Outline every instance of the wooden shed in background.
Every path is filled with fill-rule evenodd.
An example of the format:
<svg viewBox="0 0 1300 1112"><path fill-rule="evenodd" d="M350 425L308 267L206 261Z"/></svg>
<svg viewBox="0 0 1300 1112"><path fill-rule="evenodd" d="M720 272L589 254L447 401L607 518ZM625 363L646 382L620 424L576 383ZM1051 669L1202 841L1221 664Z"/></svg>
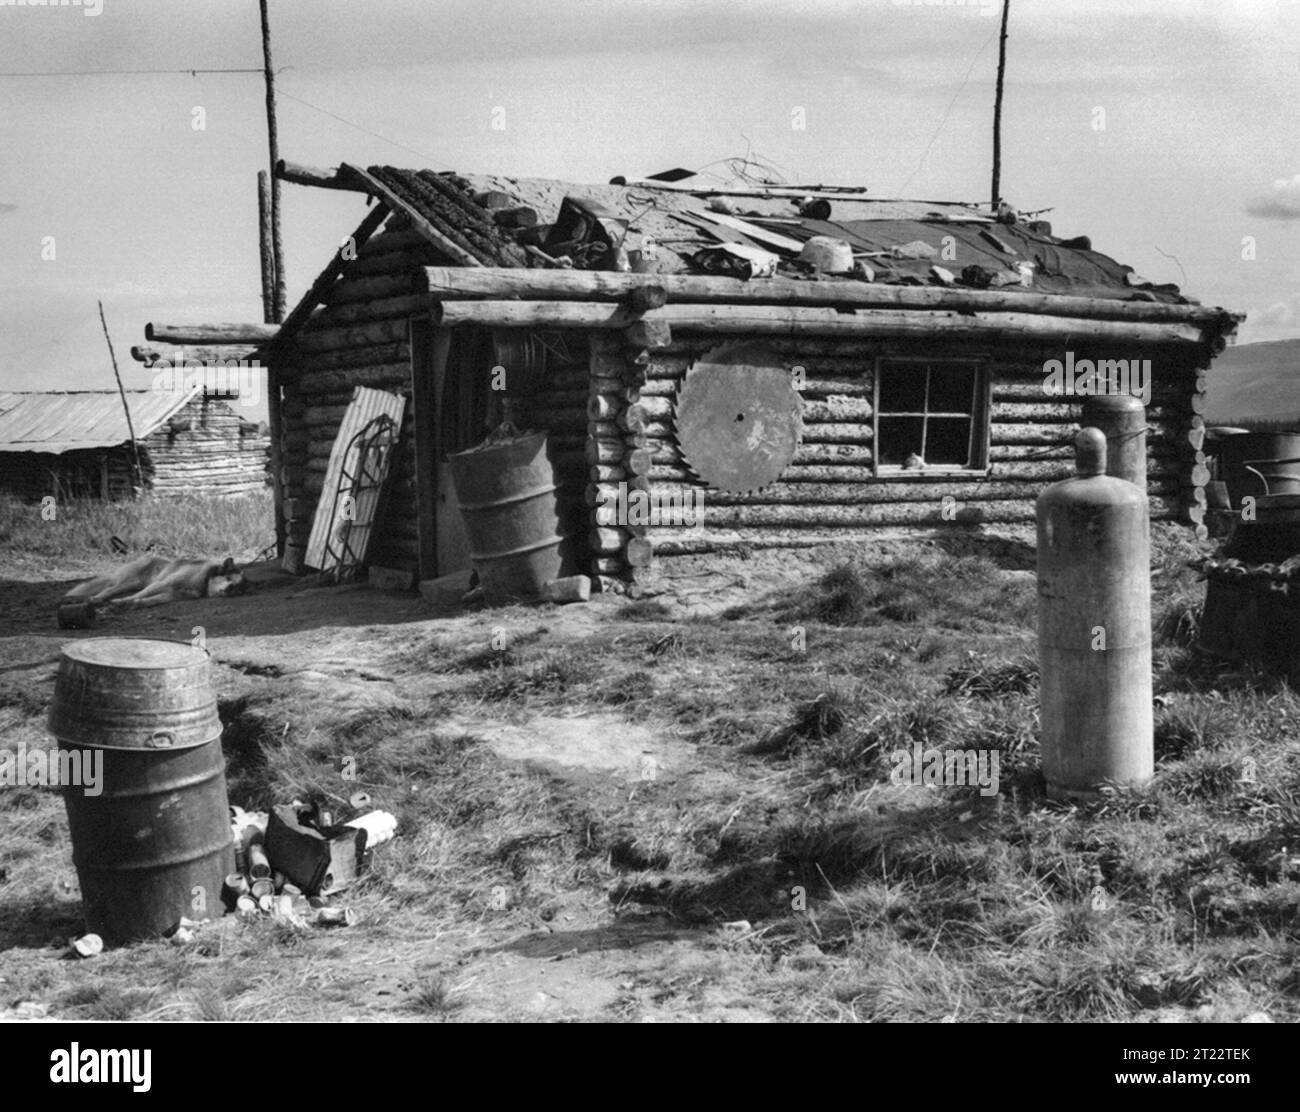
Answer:
<svg viewBox="0 0 1300 1112"><path fill-rule="evenodd" d="M26 500L54 497L128 498L135 484L133 452L121 395L115 390L103 391L0 392L0 491ZM267 486L269 438L264 430L240 417L227 403L197 391L175 392L144 389L125 391L137 440L145 489L161 495L244 493Z"/></svg>
<svg viewBox="0 0 1300 1112"><path fill-rule="evenodd" d="M392 390L409 398L386 516L376 526L370 561L426 579L463 569L469 560L445 457L479 441L503 417L550 434L566 525L603 589L627 590L650 560L683 553L868 539L881 527L942 527L1031 521L1042 486L1072 473L1072 438L1084 397L1052 395L1044 386L1050 361L1151 361L1147 475L1152 516L1203 528L1208 474L1203 453L1206 372L1242 318L1145 281L1080 238L1063 242L1046 223L956 203L873 199L863 191L812 187L721 190L680 182L645 181L598 186L379 167L320 171L281 165L284 180L367 193L375 205L282 326L151 326L151 337L180 343L251 344L268 367L283 542L292 553L306 542L338 423L356 385ZM683 388L695 368L742 340L793 379L798 389L797 447L778 475L753 490L711 488L682 444ZM703 524L690 530L615 520L609 506L621 483L648 493L705 495ZM848 242L856 266L851 274L828 275L800 258L815 235Z"/></svg>

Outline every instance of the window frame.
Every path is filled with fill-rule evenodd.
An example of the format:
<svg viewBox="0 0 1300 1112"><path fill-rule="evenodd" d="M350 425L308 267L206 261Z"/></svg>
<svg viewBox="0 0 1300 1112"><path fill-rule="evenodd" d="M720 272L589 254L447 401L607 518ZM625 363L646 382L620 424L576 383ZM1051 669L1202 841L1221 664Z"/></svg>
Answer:
<svg viewBox="0 0 1300 1112"><path fill-rule="evenodd" d="M983 355L965 356L897 356L877 355L874 361L872 431L872 467L876 479L923 481L934 475L983 477L989 473L989 461L991 418L991 386L992 376L989 357ZM922 413L890 412L885 417L920 417L925 423L932 417L970 417L969 466L927 463L923 470L906 469L902 464L881 464L880 459L880 395L882 371L908 365L918 369L924 368L926 373L926 409ZM928 407L930 386L929 371L931 366L944 363L968 366L975 370L971 413L931 412Z"/></svg>

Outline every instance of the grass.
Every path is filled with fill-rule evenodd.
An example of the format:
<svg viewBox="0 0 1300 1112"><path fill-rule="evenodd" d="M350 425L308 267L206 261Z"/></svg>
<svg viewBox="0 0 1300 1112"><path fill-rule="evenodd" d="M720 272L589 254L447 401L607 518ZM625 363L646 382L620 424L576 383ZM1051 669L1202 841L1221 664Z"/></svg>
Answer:
<svg viewBox="0 0 1300 1112"><path fill-rule="evenodd" d="M249 562L274 541L274 518L270 490L228 498L196 495L179 498L143 497L137 501L72 500L52 506L53 516L39 504L24 503L9 496L0 496L0 555L29 559L70 561L99 559L115 555L113 537L124 543L130 556L151 552L166 556L217 558L231 555L239 562Z"/></svg>
<svg viewBox="0 0 1300 1112"><path fill-rule="evenodd" d="M398 627L387 656L401 680L385 706L333 703L274 673L247 676L221 699L231 798L246 807L362 790L399 817L398 838L375 851L371 872L348 894L359 924L335 933L238 923L191 949L145 944L82 963L28 960L76 931L74 896L50 900L67 870L68 838L56 797L14 794L0 843L0 906L0 970L8 992L50 1003L55 1016L271 1020L293 1016L470 1019L512 1015L536 990L507 1003L493 971L521 983L553 966L510 949L535 938L569 947L563 981L582 981L585 932L618 931L628 945L601 950L618 984L600 1017L714 1018L747 1015L847 1021L1237 1019L1253 1012L1300 1019L1300 698L1268 676L1227 671L1197 656L1186 641L1199 593L1182 535L1156 533L1156 779L1082 807L1049 801L1039 771L1033 587L994 549L951 553L915 544L904 554L886 549L828 566L797 589L752 596L717 617L683 615L663 598L619 605L577 629L538 625L538 611L520 608L428 627ZM472 727L479 719L534 730L540 716L607 715L677 743L687 766L659 779L561 773L500 758ZM1001 790L990 798L974 787L931 790L892 783L890 753L913 746L996 750ZM0 692L0 717L30 731L41 699Z"/></svg>

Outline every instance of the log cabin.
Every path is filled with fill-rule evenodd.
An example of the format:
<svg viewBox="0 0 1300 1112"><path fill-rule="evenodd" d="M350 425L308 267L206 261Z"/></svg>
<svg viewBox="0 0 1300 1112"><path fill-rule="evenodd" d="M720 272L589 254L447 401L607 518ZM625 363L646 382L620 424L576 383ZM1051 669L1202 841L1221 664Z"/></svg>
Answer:
<svg viewBox="0 0 1300 1112"><path fill-rule="evenodd" d="M564 529L599 589L634 593L650 562L689 553L869 540L883 529L929 529L1031 522L1043 486L1073 473L1072 440L1086 396L1105 381L1080 369L1142 370L1149 502L1153 519L1183 522L1203 535L1208 474L1203 449L1207 371L1243 318L1141 278L1081 237L1065 240L1006 206L877 199L858 189L761 186L720 190L700 181L645 180L598 185L387 167L314 169L281 162L276 175L290 183L364 193L372 207L281 325L150 326L149 339L256 355L268 368L279 534L288 565L300 563L339 422L357 385L401 392L409 400L386 510L373 535L370 563L422 581L462 570L470 560L446 458L479 442L501 420L549 434ZM698 499L703 515L690 523L637 519L621 510L632 491L663 507Z"/></svg>
<svg viewBox="0 0 1300 1112"><path fill-rule="evenodd" d="M138 450L142 482L137 484L131 436L119 391L0 392L0 492L29 502L47 497L121 499L132 497L137 485L159 496L230 495L265 489L268 481L269 435L255 424L240 417L227 403L195 389L180 392L145 389L124 391Z"/></svg>

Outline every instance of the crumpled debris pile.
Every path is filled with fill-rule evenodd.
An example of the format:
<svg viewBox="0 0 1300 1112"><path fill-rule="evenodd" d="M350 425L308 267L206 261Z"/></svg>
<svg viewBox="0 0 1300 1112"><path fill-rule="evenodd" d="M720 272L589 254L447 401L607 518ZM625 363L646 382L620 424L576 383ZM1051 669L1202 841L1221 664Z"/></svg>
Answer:
<svg viewBox="0 0 1300 1112"><path fill-rule="evenodd" d="M236 870L226 878L222 893L227 909L243 917L269 916L299 927L352 925L354 916L350 908L331 904L328 898L348 888L368 868L371 850L394 837L397 819L387 811L371 810L343 821L343 814L321 801L308 805L297 801L272 808L270 812L248 812L237 806L231 806L231 831L235 846ZM353 796L348 812L360 811L370 800L362 793Z"/></svg>
<svg viewBox="0 0 1300 1112"><path fill-rule="evenodd" d="M1300 556L1293 556L1281 562L1253 563L1236 558L1217 555L1189 562L1189 566L1208 578L1288 595L1294 590L1300 597Z"/></svg>

